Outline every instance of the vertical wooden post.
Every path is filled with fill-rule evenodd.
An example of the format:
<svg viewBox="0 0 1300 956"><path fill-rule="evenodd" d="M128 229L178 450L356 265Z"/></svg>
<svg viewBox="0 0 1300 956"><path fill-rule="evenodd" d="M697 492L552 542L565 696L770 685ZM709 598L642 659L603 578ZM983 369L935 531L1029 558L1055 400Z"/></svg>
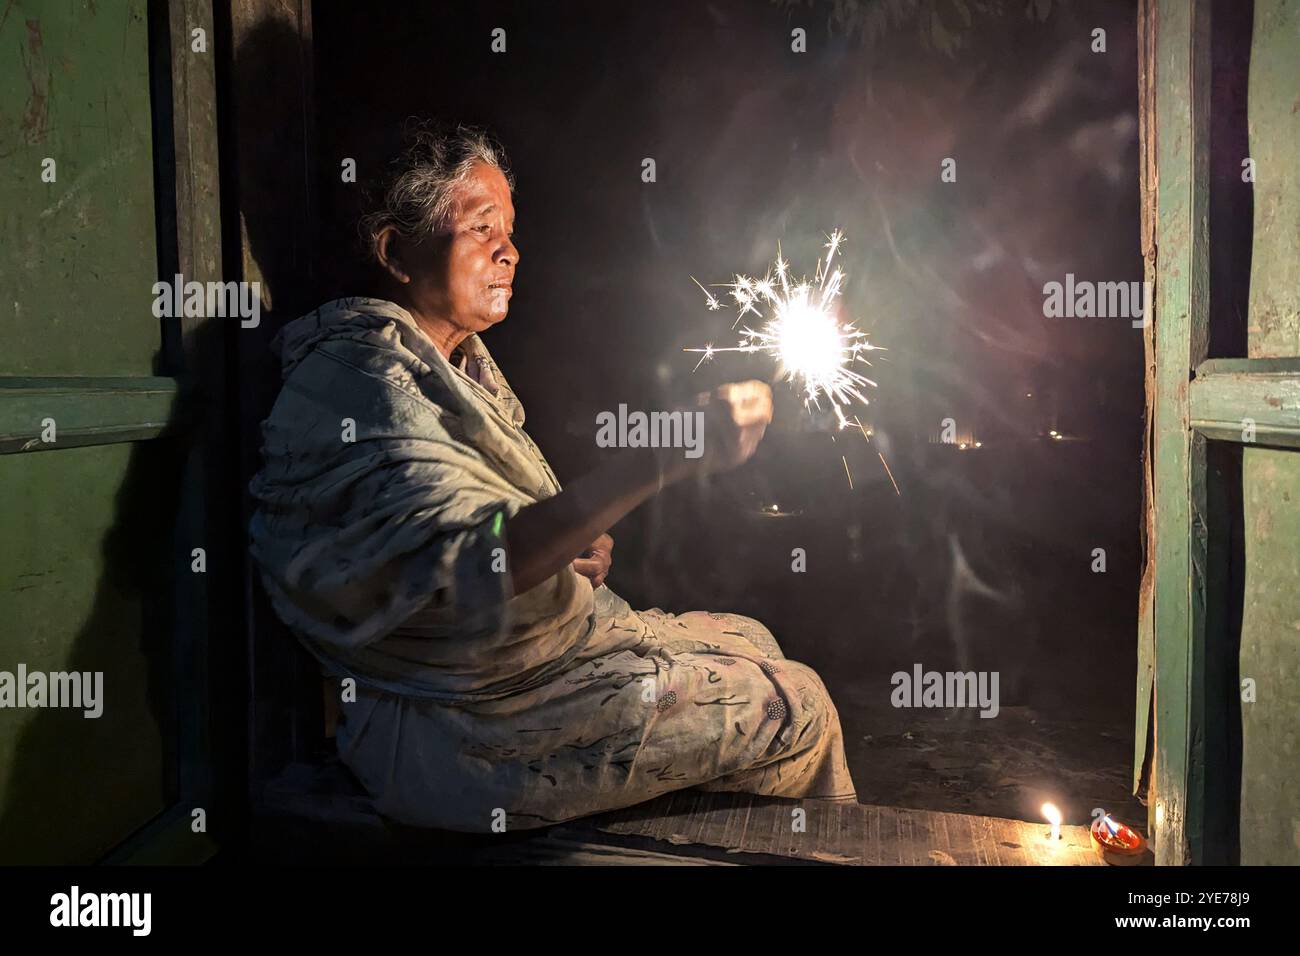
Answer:
<svg viewBox="0 0 1300 956"><path fill-rule="evenodd" d="M1205 824L1204 668L1207 571L1207 477L1205 437L1190 431L1189 384L1195 368L1207 357L1209 324L1209 126L1210 6L1208 0L1160 0L1156 10L1157 216L1158 280L1155 316L1156 388L1154 441L1157 494L1155 498L1156 573L1154 611L1155 645L1155 744L1150 824L1157 863L1177 865L1201 862Z"/></svg>
<svg viewBox="0 0 1300 956"><path fill-rule="evenodd" d="M269 346L276 331L315 305L315 171L317 164L313 127L311 0L233 0L227 6L231 63L228 73L229 135L223 134L222 148L230 151L238 220L238 272L241 279L259 284L263 315L261 327L245 331L238 337L240 457L241 486L260 468L260 425L269 413L279 388L280 367ZM251 712L250 789L256 802L264 782L320 747L323 738L319 668L276 617L257 580L257 570L248 563L247 577ZM241 514L242 527L247 528L252 507Z"/></svg>
<svg viewBox="0 0 1300 956"><path fill-rule="evenodd" d="M242 703L235 694L214 694L214 688L236 686L229 678L242 670L240 658L211 637L238 625L237 578L228 570L241 552L242 538L231 524L228 415L224 350L234 318L182 315L162 319L159 370L182 383L182 413L187 422L173 542L172 685L175 689L177 798L165 813L112 850L103 862L153 864L203 861L215 851L222 836L237 830L238 794L231 792L241 770L242 735L228 724ZM222 281L222 223L220 201L215 42L212 0L155 0L150 5L150 70L158 279L171 285L178 273L184 282ZM194 550L203 550L205 571L193 571ZM194 811L202 811L206 829L194 831ZM202 31L205 47L195 50L195 31Z"/></svg>
<svg viewBox="0 0 1300 956"><path fill-rule="evenodd" d="M1155 660L1154 635L1155 530L1154 500L1155 320L1156 303L1153 295L1147 305L1147 325L1143 332L1144 366L1143 503L1143 567L1139 593L1138 638L1133 777L1133 793L1139 793L1149 771ZM1139 82L1139 138L1140 246L1143 258L1144 280L1150 290L1156 289L1157 267L1156 225L1157 203L1155 14L1157 0L1139 0L1138 16Z"/></svg>

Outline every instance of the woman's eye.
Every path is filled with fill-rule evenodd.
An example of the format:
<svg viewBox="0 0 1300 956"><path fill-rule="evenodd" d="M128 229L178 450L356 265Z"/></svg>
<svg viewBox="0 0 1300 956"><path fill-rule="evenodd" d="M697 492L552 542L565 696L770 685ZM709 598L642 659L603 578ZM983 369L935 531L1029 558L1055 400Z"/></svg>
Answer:
<svg viewBox="0 0 1300 956"><path fill-rule="evenodd" d="M490 224L483 224L478 226L474 227L474 230L486 234L489 232L491 228Z"/></svg>

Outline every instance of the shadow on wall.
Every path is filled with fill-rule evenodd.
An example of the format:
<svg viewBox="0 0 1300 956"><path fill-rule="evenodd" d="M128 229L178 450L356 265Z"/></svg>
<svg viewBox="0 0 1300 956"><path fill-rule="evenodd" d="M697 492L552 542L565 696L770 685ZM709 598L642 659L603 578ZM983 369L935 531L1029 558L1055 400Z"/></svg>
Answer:
<svg viewBox="0 0 1300 956"><path fill-rule="evenodd" d="M122 481L115 495L114 520L101 545L101 574L88 615L58 669L68 672L103 672L101 717L88 719L80 709L49 709L7 712L8 720L24 712L29 716L16 744L0 810L0 861L9 865L91 864L176 799L178 769L173 758L177 733L173 638L178 626L177 575L189 572L191 543L176 536L189 436L131 443ZM100 446L28 453L20 457L113 454L120 446ZM174 402L168 421L187 421L186 398ZM47 491L39 508L57 508Z"/></svg>
<svg viewBox="0 0 1300 956"><path fill-rule="evenodd" d="M235 19L230 74L219 78L226 86L230 106L220 138L237 159L224 170L223 193L224 249L228 275L239 262L244 281L260 281L264 317L258 328L238 330L236 353L237 378L232 384L238 403L239 488L244 552L247 559L247 525L253 509L246 488L260 465L261 426L281 389L280 365L270 346L281 327L319 305L317 241L316 163L311 129L313 50L275 9L247 28ZM261 780L318 745L323 726L319 669L274 613L250 560L245 572L252 575L250 608L253 727L250 745L254 777Z"/></svg>

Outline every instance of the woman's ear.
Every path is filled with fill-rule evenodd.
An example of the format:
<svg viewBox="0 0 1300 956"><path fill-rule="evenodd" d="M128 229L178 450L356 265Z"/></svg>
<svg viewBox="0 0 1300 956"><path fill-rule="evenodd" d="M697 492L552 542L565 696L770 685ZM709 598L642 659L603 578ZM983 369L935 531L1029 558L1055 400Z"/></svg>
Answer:
<svg viewBox="0 0 1300 956"><path fill-rule="evenodd" d="M403 268L401 252L401 237L397 229L390 224L381 229L375 238L375 249L376 257L381 267L401 284L409 284L412 278Z"/></svg>

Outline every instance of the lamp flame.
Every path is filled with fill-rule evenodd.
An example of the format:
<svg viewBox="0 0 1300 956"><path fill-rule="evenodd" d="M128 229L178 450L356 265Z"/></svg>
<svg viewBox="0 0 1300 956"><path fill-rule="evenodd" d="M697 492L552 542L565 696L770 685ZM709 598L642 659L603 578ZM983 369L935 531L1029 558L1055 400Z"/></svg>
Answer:
<svg viewBox="0 0 1300 956"><path fill-rule="evenodd" d="M1052 803L1046 803L1042 805L1041 811L1044 817L1051 825L1051 840L1060 840L1060 831L1062 820L1062 815L1058 808Z"/></svg>

